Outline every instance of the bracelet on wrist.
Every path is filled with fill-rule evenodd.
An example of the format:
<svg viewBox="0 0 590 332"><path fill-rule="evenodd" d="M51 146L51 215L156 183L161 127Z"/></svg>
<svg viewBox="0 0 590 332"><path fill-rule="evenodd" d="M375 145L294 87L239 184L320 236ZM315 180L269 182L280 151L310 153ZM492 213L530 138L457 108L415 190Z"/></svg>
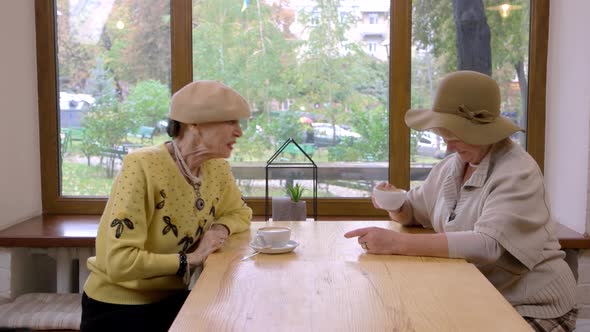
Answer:
<svg viewBox="0 0 590 332"><path fill-rule="evenodd" d="M179 267L176 273L176 275L183 278L185 275L188 269L188 265L187 258L186 254L182 251L180 251L179 254Z"/></svg>

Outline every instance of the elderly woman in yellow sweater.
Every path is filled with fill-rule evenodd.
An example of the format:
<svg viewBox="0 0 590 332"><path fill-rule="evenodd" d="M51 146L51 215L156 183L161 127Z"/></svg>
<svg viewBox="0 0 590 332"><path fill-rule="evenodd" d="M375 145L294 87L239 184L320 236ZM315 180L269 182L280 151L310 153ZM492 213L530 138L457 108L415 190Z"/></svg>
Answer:
<svg viewBox="0 0 590 332"><path fill-rule="evenodd" d="M167 131L173 140L151 147L143 148L126 156L120 173L114 182L110 196L100 222L96 243L96 257L91 257L87 264L91 272L84 287L81 331L167 331L188 294L187 286L191 271L201 267L209 254L222 248L228 235L249 229L252 212L242 199L229 165L223 158L229 158L236 140L242 135L239 119L250 117L250 109L245 99L231 88L215 81L196 81L180 89L172 98Z"/></svg>
<svg viewBox="0 0 590 332"><path fill-rule="evenodd" d="M408 110L405 120L408 126L417 130L430 130L444 138L450 151L455 151L434 167L422 185L409 191L405 202L399 210L389 212L391 219L404 225L416 225L433 229L437 234L407 234L379 228L363 228L346 233L345 237L358 237L359 244L369 253L463 258L476 265L479 269L536 331L570 331L574 329L577 312L574 308L576 282L557 241L545 196L543 175L533 158L509 138L512 134L523 129L500 115L500 93L497 83L487 75L471 71L459 71L448 75L440 82L431 110ZM381 187L392 188L392 184L382 183Z"/></svg>

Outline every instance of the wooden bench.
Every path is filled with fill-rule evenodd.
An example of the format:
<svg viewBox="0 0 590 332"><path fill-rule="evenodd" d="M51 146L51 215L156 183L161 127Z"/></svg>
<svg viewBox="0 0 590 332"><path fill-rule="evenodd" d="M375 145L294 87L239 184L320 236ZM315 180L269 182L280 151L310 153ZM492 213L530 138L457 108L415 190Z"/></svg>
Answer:
<svg viewBox="0 0 590 332"><path fill-rule="evenodd" d="M41 330L49 330L54 331L61 330L66 331L79 330L81 318L81 294L30 293L19 296L13 301L8 303L0 304L0 331L5 331L1 328L10 328L10 331L31 331L28 329Z"/></svg>
<svg viewBox="0 0 590 332"><path fill-rule="evenodd" d="M81 312L80 302L81 294L68 294L67 290L71 287L72 275L72 257L66 253L71 250L76 252L85 251L84 255L80 256L81 266L85 264L85 257L90 255L94 251L96 234L100 215L45 215L32 218L16 225L0 231L0 247L45 248L36 250L45 250L53 255L56 260L56 287L57 293L50 294L44 293L34 293L24 294L8 303L0 304L0 316L3 316L4 320L0 319L0 326L15 328L21 328L63 330L74 330L78 329ZM80 285L85 281L81 280Z"/></svg>
<svg viewBox="0 0 590 332"><path fill-rule="evenodd" d="M87 258L94 255L95 242L98 226L99 216L95 215L46 215L32 218L16 225L0 231L0 247L9 248L40 248L30 251L47 255L55 259L56 267L55 288L58 293L66 293L79 291L89 273L85 263ZM76 278L78 282L76 287Z"/></svg>
<svg viewBox="0 0 590 332"><path fill-rule="evenodd" d="M115 174L115 163L117 158L121 163L125 155L129 154L128 153L127 149L123 146L115 148L105 148L101 149L100 154L100 163L103 164L103 161L107 160L106 161L105 169L107 178L112 178Z"/></svg>
<svg viewBox="0 0 590 332"><path fill-rule="evenodd" d="M143 144L147 142L148 142L153 145L153 137L155 133L156 129L155 127L143 126L142 126L134 133L128 133L128 136L136 137L141 139L141 143Z"/></svg>
<svg viewBox="0 0 590 332"><path fill-rule="evenodd" d="M30 219L0 231L0 247L19 247L42 248L71 247L94 247L98 224L100 217L99 215L42 215Z"/></svg>
<svg viewBox="0 0 590 332"><path fill-rule="evenodd" d="M100 215L42 215L27 220L0 231L0 247L20 247L43 248L68 247L94 247L96 234ZM581 234L563 225L558 224L557 231L557 236L563 249L590 249L590 237ZM350 218L339 216L337 217L322 217L321 220L384 220L380 217L358 217ZM253 221L263 221L265 216L254 216Z"/></svg>
<svg viewBox="0 0 590 332"><path fill-rule="evenodd" d="M584 249L590 249L590 238L587 233L583 235L573 230L566 226L561 224L557 224L557 228L556 233L563 251L566 253L565 259L572 271L577 282L579 276L578 269L578 258L579 250Z"/></svg>

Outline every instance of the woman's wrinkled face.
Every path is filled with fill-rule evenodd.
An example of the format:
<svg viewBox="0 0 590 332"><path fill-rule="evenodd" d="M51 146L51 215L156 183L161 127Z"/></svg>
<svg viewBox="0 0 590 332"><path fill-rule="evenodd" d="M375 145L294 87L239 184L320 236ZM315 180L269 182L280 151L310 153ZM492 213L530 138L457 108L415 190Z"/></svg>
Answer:
<svg viewBox="0 0 590 332"><path fill-rule="evenodd" d="M444 139L447 144L447 149L452 152L456 152L459 156L462 161L468 163L474 164L478 164L485 156L489 150L490 145L476 145L468 144L462 141L458 140L448 140Z"/></svg>
<svg viewBox="0 0 590 332"><path fill-rule="evenodd" d="M230 158L233 148L233 146L236 142L238 138L242 136L242 132L239 120L229 120L231 121L216 122L201 124L198 125L199 129L199 133L202 140L202 144L206 147L208 153L212 155L213 158Z"/></svg>
<svg viewBox="0 0 590 332"><path fill-rule="evenodd" d="M431 131L442 137L447 145L447 150L452 153L452 152L456 152L459 156L462 161L468 163L474 164L478 164L485 156L490 149L491 145L477 145L469 144L464 142L458 138L451 132L443 128L435 128Z"/></svg>

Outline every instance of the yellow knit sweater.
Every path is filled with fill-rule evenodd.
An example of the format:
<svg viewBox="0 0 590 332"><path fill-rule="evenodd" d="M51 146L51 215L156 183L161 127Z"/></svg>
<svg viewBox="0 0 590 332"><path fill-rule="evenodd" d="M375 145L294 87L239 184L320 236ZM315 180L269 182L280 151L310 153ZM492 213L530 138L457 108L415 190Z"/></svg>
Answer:
<svg viewBox="0 0 590 332"><path fill-rule="evenodd" d="M96 242L96 256L88 259L87 266L91 272L83 289L89 297L102 302L121 304L143 304L156 302L186 287L176 273L179 267L179 251L188 250L212 224L224 224L233 233L245 231L249 228L252 211L243 201L228 163L222 159L207 160L202 166L199 175L202 181L201 196L205 203L203 209L198 210L195 203L197 198L192 186L185 180L165 146L165 144L141 149L126 156L121 172L114 181L110 197L100 221Z"/></svg>

